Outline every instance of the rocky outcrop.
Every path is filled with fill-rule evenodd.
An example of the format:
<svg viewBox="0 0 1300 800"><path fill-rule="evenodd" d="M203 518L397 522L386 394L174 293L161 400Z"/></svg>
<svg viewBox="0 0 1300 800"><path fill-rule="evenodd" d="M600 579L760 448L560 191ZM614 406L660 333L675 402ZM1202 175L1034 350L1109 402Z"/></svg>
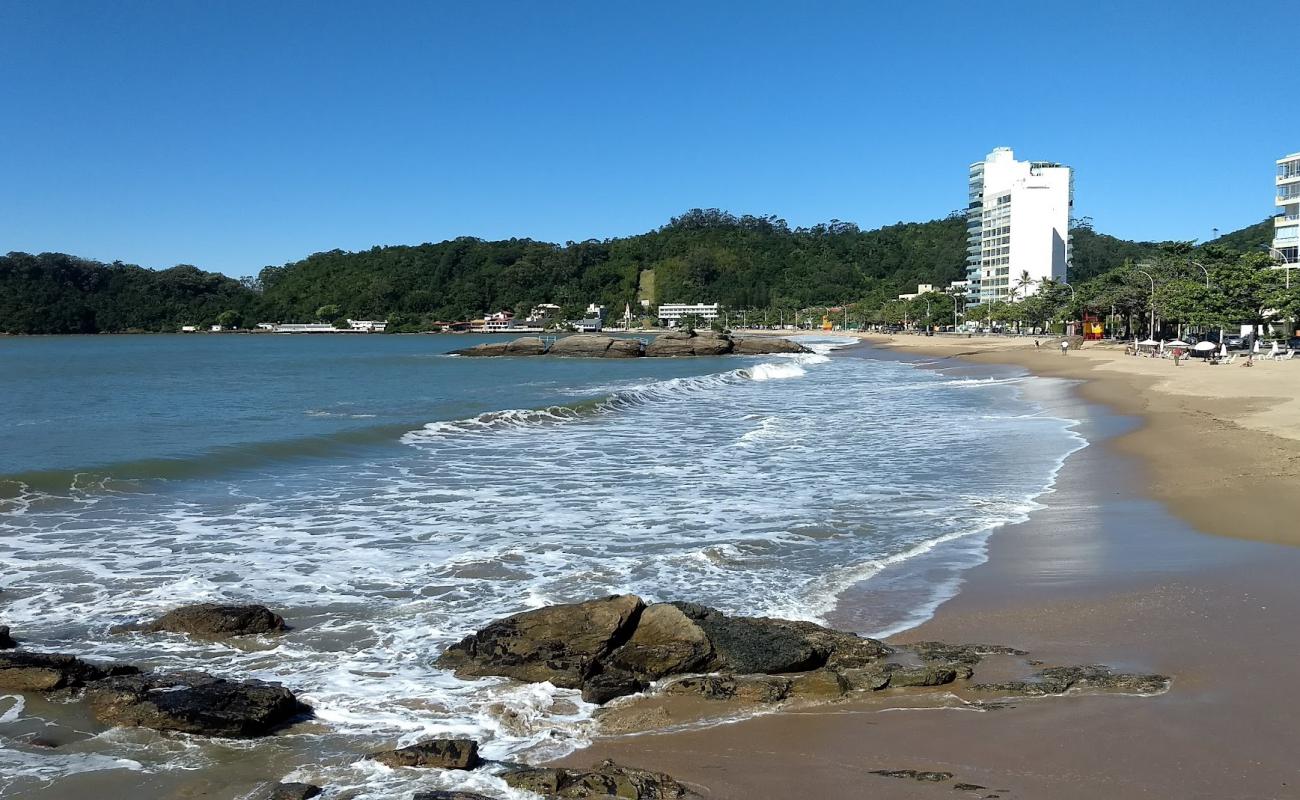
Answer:
<svg viewBox="0 0 1300 800"><path fill-rule="evenodd" d="M0 650L7 649L11 649L17 647L17 642L10 636L10 629L8 626L0 625Z"/></svg>
<svg viewBox="0 0 1300 800"><path fill-rule="evenodd" d="M518 614L496 621L447 649L437 661L438 666L454 670L458 677L503 676L530 682L549 681L560 687L579 688L587 677L599 673L598 662L630 638L644 607L642 600L634 595L619 595L586 602L551 606Z"/></svg>
<svg viewBox="0 0 1300 800"><path fill-rule="evenodd" d="M276 633L286 630L285 622L281 616L260 605L229 605L210 603L202 603L174 609L143 628L147 632L173 632L208 638Z"/></svg>
<svg viewBox="0 0 1300 800"><path fill-rule="evenodd" d="M195 672L168 674L151 674L110 677L87 685L85 698L95 716L104 724L225 737L250 737L263 736L310 713L310 708L299 701L288 689L259 681L233 681Z"/></svg>
<svg viewBox="0 0 1300 800"><path fill-rule="evenodd" d="M973 666L979 663L984 657L992 655L1007 655L1023 657L1029 654L1025 651L1005 646L981 644L964 644L954 645L941 642L927 641L899 646L916 654L918 658L926 662L939 662L949 664L962 664Z"/></svg>
<svg viewBox="0 0 1300 800"><path fill-rule="evenodd" d="M737 355L760 355L809 352L808 348L788 339L771 336L763 337L732 337L733 346L732 352Z"/></svg>
<svg viewBox="0 0 1300 800"><path fill-rule="evenodd" d="M729 616L711 608L693 603L660 603L647 606L637 596L627 595L580 603L553 606L519 614L492 623L445 651L436 663L461 677L502 676L532 682L549 681L560 687L582 688L585 701L599 703L644 690L650 683L670 676L709 672L743 675L806 672L826 667L849 669L873 663L894 651L880 642L805 622L765 618Z"/></svg>
<svg viewBox="0 0 1300 800"><path fill-rule="evenodd" d="M665 774L621 766L607 759L586 770L552 767L519 767L500 776L512 787L542 795L548 798L617 798L621 800L670 800L693 796L684 786Z"/></svg>
<svg viewBox="0 0 1300 800"><path fill-rule="evenodd" d="M510 343L508 342L488 342L471 347L458 350L452 352L453 355L468 357L507 356L507 349ZM521 352L516 355L522 355L525 353Z"/></svg>
<svg viewBox="0 0 1300 800"><path fill-rule="evenodd" d="M714 609L694 603L677 602L673 604L705 633L714 653L705 665L709 671L722 671L743 674L759 673L774 674L813 670L825 666L850 667L872 662L892 653L892 649L878 641L831 629L808 622L756 617L728 616Z"/></svg>
<svg viewBox="0 0 1300 800"><path fill-rule="evenodd" d="M469 770L479 766L482 762L478 754L478 743L470 739L432 739L399 749L371 754L368 758L391 767L412 767Z"/></svg>
<svg viewBox="0 0 1300 800"><path fill-rule="evenodd" d="M716 356L732 354L752 356L760 355L810 352L807 348L795 342L779 337L756 337L736 338L716 332L685 330L658 334L644 348L639 339L592 334L575 334L558 338L548 347L541 337L524 337L507 342L491 342L455 351L456 355L472 357L499 356L541 356L618 358Z"/></svg>
<svg viewBox="0 0 1300 800"><path fill-rule="evenodd" d="M662 334L653 339L646 347L645 356L650 357L715 356L732 353L734 346L731 338L725 335L708 332L681 331Z"/></svg>
<svg viewBox="0 0 1300 800"><path fill-rule="evenodd" d="M83 661L71 655L19 651L0 653L0 690L23 692L45 692L78 687L113 676L128 676L139 672L134 666L121 665L100 666Z"/></svg>
<svg viewBox="0 0 1300 800"><path fill-rule="evenodd" d="M577 334L557 339L546 353L551 356L590 357L636 357L640 355L640 343L634 340L630 340L635 347L635 352L630 351L626 346L611 349L615 341L614 337L591 334Z"/></svg>
<svg viewBox="0 0 1300 800"><path fill-rule="evenodd" d="M606 665L649 681L657 680L666 676L698 671L712 659L713 647L709 637L696 621L687 616L678 606L666 602L647 606L641 615L634 631L626 643L609 655Z"/></svg>

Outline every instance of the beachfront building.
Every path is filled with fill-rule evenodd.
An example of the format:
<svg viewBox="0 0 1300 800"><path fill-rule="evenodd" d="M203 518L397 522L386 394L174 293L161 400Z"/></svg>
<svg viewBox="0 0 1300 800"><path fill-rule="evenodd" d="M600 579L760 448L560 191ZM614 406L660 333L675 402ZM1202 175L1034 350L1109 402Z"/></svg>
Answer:
<svg viewBox="0 0 1300 800"><path fill-rule="evenodd" d="M698 318L710 322L720 317L720 303L706 304L698 303L696 304L662 304L658 307L657 314L660 321L670 326L675 326L684 318Z"/></svg>
<svg viewBox="0 0 1300 800"><path fill-rule="evenodd" d="M1274 220L1275 224L1272 243L1275 257L1292 264L1300 262L1300 151L1277 160L1276 192L1275 203L1280 209Z"/></svg>
<svg viewBox="0 0 1300 800"><path fill-rule="evenodd" d="M514 314L507 310L503 310L487 316L483 319L482 329L487 332L499 332L506 331L515 327L515 321Z"/></svg>
<svg viewBox="0 0 1300 800"><path fill-rule="evenodd" d="M351 332L380 333L385 332L387 324L387 320L360 320L346 319Z"/></svg>
<svg viewBox="0 0 1300 800"><path fill-rule="evenodd" d="M1069 224L1073 193L1071 168L1054 162L1016 160L1011 148L997 147L984 160L970 165L967 222L967 259L968 305L1023 297L1036 293L1042 280L1064 281L1070 253Z"/></svg>

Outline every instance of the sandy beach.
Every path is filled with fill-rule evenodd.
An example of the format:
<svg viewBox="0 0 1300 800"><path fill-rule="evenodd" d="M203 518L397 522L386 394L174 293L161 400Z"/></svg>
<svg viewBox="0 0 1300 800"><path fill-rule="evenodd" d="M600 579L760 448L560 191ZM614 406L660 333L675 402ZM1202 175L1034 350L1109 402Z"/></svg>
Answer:
<svg viewBox="0 0 1300 800"><path fill-rule="evenodd" d="M1027 522L1001 529L989 538L987 563L969 570L961 590L926 623L893 638L894 643L937 639L1014 645L1049 663L1095 663L1174 676L1171 690L1155 697L1076 695L1012 701L995 711L963 704L960 690L941 708L908 709L900 697L828 705L699 730L604 738L565 761L581 765L603 757L666 771L695 784L710 798L1010 797L1033 798L1300 798L1300 771L1293 754L1300 704L1293 692L1300 612L1300 439L1300 364L1262 362L1249 369L1124 356L1122 348L1089 346L1064 356L1027 338L868 337L880 357L918 359L935 369L968 370L971 364L1017 366L1038 375L1079 381L1073 407L1053 410L1080 420L1080 430L1093 445L1069 457L1052 492ZM847 594L829 622L836 627L870 631L873 591L870 581ZM876 775L873 770L949 771L951 780L930 783Z"/></svg>

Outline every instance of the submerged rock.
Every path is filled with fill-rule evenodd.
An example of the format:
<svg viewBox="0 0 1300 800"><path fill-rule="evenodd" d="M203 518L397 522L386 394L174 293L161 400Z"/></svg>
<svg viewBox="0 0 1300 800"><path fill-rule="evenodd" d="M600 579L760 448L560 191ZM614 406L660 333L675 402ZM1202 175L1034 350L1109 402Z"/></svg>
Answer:
<svg viewBox="0 0 1300 800"><path fill-rule="evenodd" d="M948 665L927 665L918 667L901 667L889 671L889 684L890 688L915 687L929 687L949 684L955 681L959 676L959 672L955 667ZM968 677L972 674L966 666L960 674L964 677Z"/></svg>
<svg viewBox="0 0 1300 800"><path fill-rule="evenodd" d="M894 778L909 779L926 782L942 782L952 779L953 774L949 772L933 771L921 771L909 769L900 769L898 770L870 770L870 774Z"/></svg>
<svg viewBox="0 0 1300 800"><path fill-rule="evenodd" d="M61 689L81 687L89 683L114 676L125 676L139 673L138 667L126 665L100 666L83 661L71 655L21 651L0 653L0 690L24 692L47 692Z"/></svg>
<svg viewBox="0 0 1300 800"><path fill-rule="evenodd" d="M778 703L790 695L793 683L790 677L761 675L703 675L682 678L664 686L662 692L667 695L697 696L708 700L734 700L747 703Z"/></svg>
<svg viewBox="0 0 1300 800"><path fill-rule="evenodd" d="M500 776L512 787L536 793L549 798L618 798L622 800L670 800L686 797L690 794L686 788L668 775L619 765L607 760L594 765L590 770L582 770L552 767L519 767Z"/></svg>
<svg viewBox="0 0 1300 800"><path fill-rule="evenodd" d="M437 666L454 670L458 677L502 676L530 682L548 681L563 688L580 688L587 677L598 672L597 661L630 638L644 607L642 600L634 595L618 595L586 602L551 606L518 614L493 622L449 648L437 659Z"/></svg>
<svg viewBox="0 0 1300 800"><path fill-rule="evenodd" d="M1029 654L1025 651L1001 645L973 644L961 644L955 645L932 641L905 644L898 647L911 651L924 661L973 666L979 663L983 657L991 655L1007 655L1023 657Z"/></svg>
<svg viewBox="0 0 1300 800"><path fill-rule="evenodd" d="M148 632L171 632L203 637L218 637L275 633L287 630L283 618L261 605L230 605L211 603L203 603L176 608L143 628Z"/></svg>
<svg viewBox="0 0 1300 800"><path fill-rule="evenodd" d="M643 691L648 687L646 681L627 671L605 667L599 673L588 675L584 680L582 686L582 697L584 701L595 704L603 704L618 697L634 694Z"/></svg>
<svg viewBox="0 0 1300 800"><path fill-rule="evenodd" d="M482 763L478 753L478 745L476 741L468 739L432 739L399 749L371 754L368 758L391 767L415 767L466 770L473 769Z"/></svg>
<svg viewBox="0 0 1300 800"><path fill-rule="evenodd" d="M1118 673L1103 665L1049 667L1035 673L1032 680L974 685L970 688L980 691L1002 692L1034 696L1061 694L1073 688L1082 688L1140 694L1153 694L1167 690L1172 679L1166 675L1152 674Z"/></svg>
<svg viewBox="0 0 1300 800"><path fill-rule="evenodd" d="M309 800L322 794L322 788L313 784L298 782L277 783L271 787L269 794L269 800Z"/></svg>
<svg viewBox="0 0 1300 800"><path fill-rule="evenodd" d="M10 629L8 626L0 625L0 650L5 649L11 649L17 647L17 642L10 636Z"/></svg>
<svg viewBox="0 0 1300 800"><path fill-rule="evenodd" d="M309 713L311 708L298 701L292 692L282 687L254 680L240 681L228 680L196 672L110 677L87 686L85 698L95 716L102 722L115 726L140 727L222 737L250 737L263 736Z"/></svg>

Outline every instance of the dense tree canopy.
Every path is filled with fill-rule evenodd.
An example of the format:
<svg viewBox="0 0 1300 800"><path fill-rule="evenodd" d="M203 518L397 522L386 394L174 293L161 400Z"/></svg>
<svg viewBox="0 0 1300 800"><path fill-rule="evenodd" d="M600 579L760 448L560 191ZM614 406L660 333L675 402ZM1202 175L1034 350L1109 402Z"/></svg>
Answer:
<svg viewBox="0 0 1300 800"><path fill-rule="evenodd" d="M327 251L238 280L185 265L157 271L119 263L105 264L64 255L11 253L0 258L0 331L12 333L74 333L175 330L183 325L249 325L258 321L332 321L345 318L391 318L397 331L430 329L437 322L463 320L501 309L524 313L541 302L579 310L594 301L618 314L626 303L719 302L732 309L768 309L778 314L816 306L850 306L851 312L879 320L897 296L923 282L943 286L965 276L966 222L960 211L932 222L896 224L868 232L841 220L797 229L775 216L737 216L715 209L693 209L648 234L556 245L525 239L486 241L469 237L412 246L375 247L362 252ZM1160 255L1160 245L1122 240L1096 233L1085 218L1073 227L1072 284L1098 282L1092 295L1119 298L1126 309L1145 303L1137 286L1110 273L1118 267ZM952 299L942 295L908 308L891 308L885 317L951 319ZM1252 237L1229 234L1208 249L1216 253L1234 253L1231 241L1254 245Z"/></svg>

